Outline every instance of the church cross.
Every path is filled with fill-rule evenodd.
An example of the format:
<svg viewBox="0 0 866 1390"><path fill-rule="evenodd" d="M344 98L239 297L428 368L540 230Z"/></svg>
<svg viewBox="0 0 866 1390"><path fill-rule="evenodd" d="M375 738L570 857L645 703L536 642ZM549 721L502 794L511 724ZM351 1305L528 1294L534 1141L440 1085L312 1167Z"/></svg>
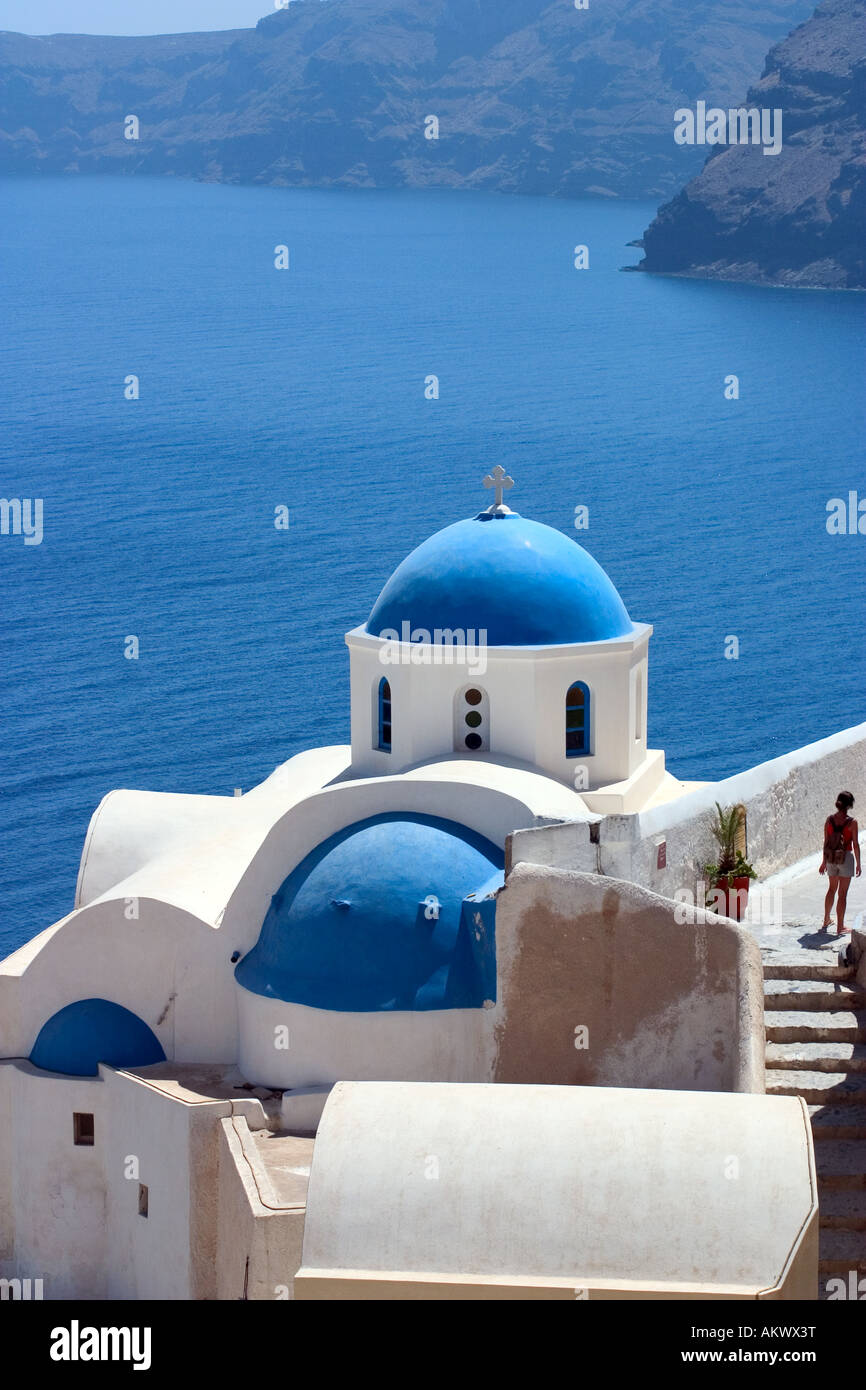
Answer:
<svg viewBox="0 0 866 1390"><path fill-rule="evenodd" d="M496 465L491 474L484 478L483 483L486 488L495 488L494 509L503 506L503 491L511 489L514 485L514 480L509 476L501 465Z"/></svg>

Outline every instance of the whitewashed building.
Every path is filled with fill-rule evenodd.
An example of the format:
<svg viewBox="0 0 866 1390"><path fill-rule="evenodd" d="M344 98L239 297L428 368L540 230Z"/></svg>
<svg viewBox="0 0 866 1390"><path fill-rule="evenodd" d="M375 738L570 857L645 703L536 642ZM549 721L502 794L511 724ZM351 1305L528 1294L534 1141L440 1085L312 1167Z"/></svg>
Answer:
<svg viewBox="0 0 866 1390"><path fill-rule="evenodd" d="M0 971L0 1278L43 1278L45 1297L288 1298L300 1265L308 1181L321 1109L336 1082L570 1084L761 1094L763 1087L760 958L746 931L719 918L686 927L674 920L673 890L694 879L717 787L686 786L666 771L663 751L647 748L650 626L633 622L608 576L577 542L513 512L502 501L511 481L497 468L492 506L435 534L397 566L365 623L347 634L351 668L351 745L301 752L242 797L113 791L96 808L84 843L73 912L8 957ZM728 790L763 807L756 853L767 869L787 861L793 833L772 810L780 772L771 763ZM815 771L816 799L836 776L835 747L799 760ZM591 1044L582 1052L575 1035L591 1016ZM797 1147L797 1118L781 1126ZM624 976L641 971L639 995Z"/></svg>

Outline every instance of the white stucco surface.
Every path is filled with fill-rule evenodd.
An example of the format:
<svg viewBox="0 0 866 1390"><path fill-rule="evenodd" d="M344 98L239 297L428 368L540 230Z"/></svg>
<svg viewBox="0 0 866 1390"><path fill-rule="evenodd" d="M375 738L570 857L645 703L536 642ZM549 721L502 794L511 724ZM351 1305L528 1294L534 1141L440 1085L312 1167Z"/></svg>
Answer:
<svg viewBox="0 0 866 1390"><path fill-rule="evenodd" d="M591 789L631 778L647 761L646 720L648 646L652 628L639 623L630 637L573 645L538 647L486 647L478 651L484 666L472 667L472 650L454 649L407 643L391 644L359 627L346 635L351 660L352 766L356 775L388 775L455 749L454 704L461 690L473 685L485 696L485 740L493 757L520 760L572 788L578 763L585 766ZM565 700L570 685L582 680L590 691L590 744L588 752L569 759L565 746ZM389 753L378 748L378 687L384 677L391 687L392 745ZM648 796L654 791L664 772L663 754L644 769Z"/></svg>
<svg viewBox="0 0 866 1390"><path fill-rule="evenodd" d="M443 1285L448 1276L567 1289L576 1282L635 1295L812 1296L815 1226L811 1140L798 1102L739 1094L763 1088L761 960L753 936L718 917L684 925L670 901L677 887L692 886L716 848L709 832L715 801L747 805L749 853L763 877L820 848L821 824L843 785L858 793L866 777L866 724L713 785L684 786L646 744L649 626L637 625L629 637L568 647L483 649L484 670L422 659L381 663L382 642L359 629L349 633L352 744L300 752L243 795L195 796L116 789L94 811L83 849L73 912L0 962L0 1275L46 1279L46 1298L291 1298L313 1165L314 1220L305 1248L304 1296L340 1296L370 1275ZM509 882L496 898L497 997L478 1009L357 1014L318 1010L249 993L235 981L235 966L255 945L274 895L303 858L347 826L390 811L452 820L504 849ZM43 1023L67 1004L97 997L132 1011L156 1034L168 1062L80 1079L40 1071L27 1061ZM591 690L590 750L574 760L565 756L565 692L578 680ZM802 869L779 879L792 928L825 885ZM482 691L484 752L465 751L465 694L470 683ZM393 751L378 750L377 690L383 674L392 683ZM72 1145L73 1112L94 1114L96 1144ZM855 885L850 912L864 911L863 887ZM320 1125L320 1143L290 1132ZM148 1216L139 1213L139 1184L148 1187Z"/></svg>
<svg viewBox="0 0 866 1390"><path fill-rule="evenodd" d="M132 1010L155 1032L167 1056L190 1062L236 1059L239 1054L233 954L246 954L256 942L273 895L304 856L331 835L358 820L387 811L413 811L455 820L501 846L515 825L533 825L565 815L589 816L579 795L522 765L491 768L471 760L454 767L451 759L411 770L403 777L339 780L346 767L346 749L328 749L293 759L259 787L239 798L204 798L219 804L214 818L196 817L177 845L159 825L159 796L125 792L104 801L89 833L87 855L106 882L125 868L124 827L138 855L155 846L155 856L0 963L0 1056L28 1056L43 1023L59 1009L80 998L102 997ZM179 807L171 796L165 798L169 826ZM136 819L140 805L146 812L141 827ZM96 885L85 865L83 882ZM331 773L338 780L321 787ZM300 794L311 783L317 790Z"/></svg>
<svg viewBox="0 0 866 1390"><path fill-rule="evenodd" d="M710 913L699 926L677 922L674 904L635 885L584 874L519 864L496 899L496 996L480 1008L419 1011L339 1012L313 1008L255 994L237 985L240 1070L255 1085L284 1089L329 1085L342 1080L396 1080L427 1082L545 1082L758 1092L764 1085L763 983L759 951L748 931ZM575 1036L577 1023L587 1031L578 1051Z"/></svg>
<svg viewBox="0 0 866 1390"><path fill-rule="evenodd" d="M104 797L91 819L82 854L75 900L76 908L95 900L145 866L167 857L171 865L183 859L196 844L222 842L253 850L264 829L275 817L337 777L349 764L349 750L341 747L328 747L300 753L276 769L263 783L240 797L197 796L116 789Z"/></svg>
<svg viewBox="0 0 866 1390"><path fill-rule="evenodd" d="M706 847L715 845L707 831L718 800L723 806L741 804L746 806L748 855L762 879L814 852L820 859L824 820L833 809L838 791L852 785L854 790L866 784L866 722L796 750L694 792L671 805L648 810L640 816L639 847L633 857L633 874L638 877L653 873L653 838L664 833L668 842L668 864L685 867L694 875L707 858Z"/></svg>
<svg viewBox="0 0 866 1390"><path fill-rule="evenodd" d="M110 1271L106 1241L107 1187L108 1178L104 1140L109 1110L105 1087L99 1078L59 1078L21 1063L0 1062L0 1109L3 1115L0 1143L5 1151L0 1169L0 1210L3 1214L1 1273L7 1277L43 1278L45 1299L71 1298L100 1299L109 1297ZM97 1144L80 1148L73 1143L73 1113L92 1113Z"/></svg>
<svg viewBox="0 0 866 1390"><path fill-rule="evenodd" d="M300 1262L307 1185L312 1157L312 1140L263 1135L264 1144L276 1146L277 1156L272 1156L250 1131L243 1116L220 1120L217 1204L217 1244L215 1260L216 1297L222 1300L285 1300L293 1298L293 1281Z"/></svg>
<svg viewBox="0 0 866 1390"><path fill-rule="evenodd" d="M694 891L705 864L717 858L717 846L711 832L717 800L723 807L743 803L747 812L747 852L761 880L769 877L812 853L820 859L824 819L832 812L839 789L857 790L866 784L866 724L861 724L716 783L707 783L635 814L607 814L599 828L599 844L589 849L589 828L572 824L539 829L528 828L515 834L512 847L514 862L539 862L562 868L583 868L594 855L598 872L642 884L670 898L681 887ZM659 846L664 843L666 864L659 868Z"/></svg>
<svg viewBox="0 0 866 1390"><path fill-rule="evenodd" d="M801 1101L757 1096L574 1087L372 1084L342 1083L333 1089L319 1126L309 1189L302 1266L295 1285L300 1297L316 1297L315 1280L357 1279L508 1275L563 1280L578 1288L643 1285L645 1291L716 1291L717 1296L756 1297L785 1285L788 1297L815 1297L817 1282L817 1194L809 1119Z"/></svg>
<svg viewBox="0 0 866 1390"><path fill-rule="evenodd" d="M260 1093L248 1089L233 1068L200 1066L175 1068L164 1063L130 1072L101 1066L98 1078L72 1078L42 1071L27 1062L0 1062L0 1278L42 1278L45 1299L183 1300L241 1296L242 1282L229 1293L221 1292L249 1253L254 1265L254 1280L267 1291L249 1296L275 1297L271 1275L290 1282L299 1261L304 1201L287 1198L281 1153L262 1162L255 1138L263 1132L270 1138ZM73 1115L77 1111L94 1116L94 1144L80 1147L73 1142ZM221 1149L220 1121L234 1125L243 1139L233 1172L231 1155ZM294 1221L266 1233L260 1229L262 1215L281 1215L289 1207ZM139 1211L139 1187L147 1187L147 1215ZM298 1178L305 1198L306 1175ZM279 1115L278 1097L271 1108Z"/></svg>
<svg viewBox="0 0 866 1390"><path fill-rule="evenodd" d="M495 1054L495 1012L481 1009L455 1009L414 1012L341 1013L261 997L238 985L239 1041L239 1065L243 1073L258 1084L283 1089L331 1084L338 1080L432 1079L461 1082L491 1075Z"/></svg>

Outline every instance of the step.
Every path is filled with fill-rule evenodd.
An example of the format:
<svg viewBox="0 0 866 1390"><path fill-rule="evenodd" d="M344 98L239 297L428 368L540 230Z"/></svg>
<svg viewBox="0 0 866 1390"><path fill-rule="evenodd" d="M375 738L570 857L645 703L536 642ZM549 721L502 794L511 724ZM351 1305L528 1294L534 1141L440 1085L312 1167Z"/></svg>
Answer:
<svg viewBox="0 0 866 1390"><path fill-rule="evenodd" d="M811 1071L866 1073L866 1045L859 1043L818 1041L820 1042L768 1043L766 1047L766 1065L775 1069L797 1069Z"/></svg>
<svg viewBox="0 0 866 1390"><path fill-rule="evenodd" d="M861 1275L866 1274L866 1231L847 1231L825 1230L820 1233L819 1252L819 1272L823 1274L834 1273L847 1275L848 1271L855 1270Z"/></svg>
<svg viewBox="0 0 866 1390"><path fill-rule="evenodd" d="M843 1104L866 1104L866 1076L860 1073L849 1073L845 1071L805 1071L797 1069L767 1067L765 1075L766 1094L802 1097L808 1105Z"/></svg>
<svg viewBox="0 0 866 1390"><path fill-rule="evenodd" d="M765 959L763 966L764 980L821 981L848 981L854 979L855 967L839 965L834 955L832 963L823 960L815 963L801 961L799 957L788 962L781 959ZM831 954L816 952L817 957Z"/></svg>
<svg viewBox="0 0 866 1390"><path fill-rule="evenodd" d="M866 1145L863 1141L821 1140L815 1144L815 1156L820 1198L831 1188L838 1189L866 1188Z"/></svg>
<svg viewBox="0 0 866 1390"><path fill-rule="evenodd" d="M853 986L844 981L822 981L781 979L765 981L764 990L764 1008L769 1011L792 1010L811 1012L818 1012L842 1010L853 1011L866 1008L866 991L857 986Z"/></svg>
<svg viewBox="0 0 866 1390"><path fill-rule="evenodd" d="M821 1195L819 1203L819 1216L823 1239L823 1228L862 1231L866 1237L866 1189L826 1189Z"/></svg>
<svg viewBox="0 0 866 1390"><path fill-rule="evenodd" d="M866 1104L830 1105L808 1105L814 1139L866 1139Z"/></svg>
<svg viewBox="0 0 866 1390"><path fill-rule="evenodd" d="M831 1042L866 1043L866 1011L827 1010L819 1012L785 1009L785 1010L765 1012L766 1041L776 1043L826 1041Z"/></svg>

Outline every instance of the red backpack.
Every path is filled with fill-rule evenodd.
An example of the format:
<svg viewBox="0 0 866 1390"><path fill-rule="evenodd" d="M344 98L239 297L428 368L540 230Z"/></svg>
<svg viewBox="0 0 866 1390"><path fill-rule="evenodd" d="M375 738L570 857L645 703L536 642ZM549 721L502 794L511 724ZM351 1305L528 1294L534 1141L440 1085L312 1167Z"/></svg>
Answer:
<svg viewBox="0 0 866 1390"><path fill-rule="evenodd" d="M829 817L825 828L825 863L835 865L843 865L848 849L848 841L846 833L853 820L848 815L841 826L837 826L832 817Z"/></svg>

